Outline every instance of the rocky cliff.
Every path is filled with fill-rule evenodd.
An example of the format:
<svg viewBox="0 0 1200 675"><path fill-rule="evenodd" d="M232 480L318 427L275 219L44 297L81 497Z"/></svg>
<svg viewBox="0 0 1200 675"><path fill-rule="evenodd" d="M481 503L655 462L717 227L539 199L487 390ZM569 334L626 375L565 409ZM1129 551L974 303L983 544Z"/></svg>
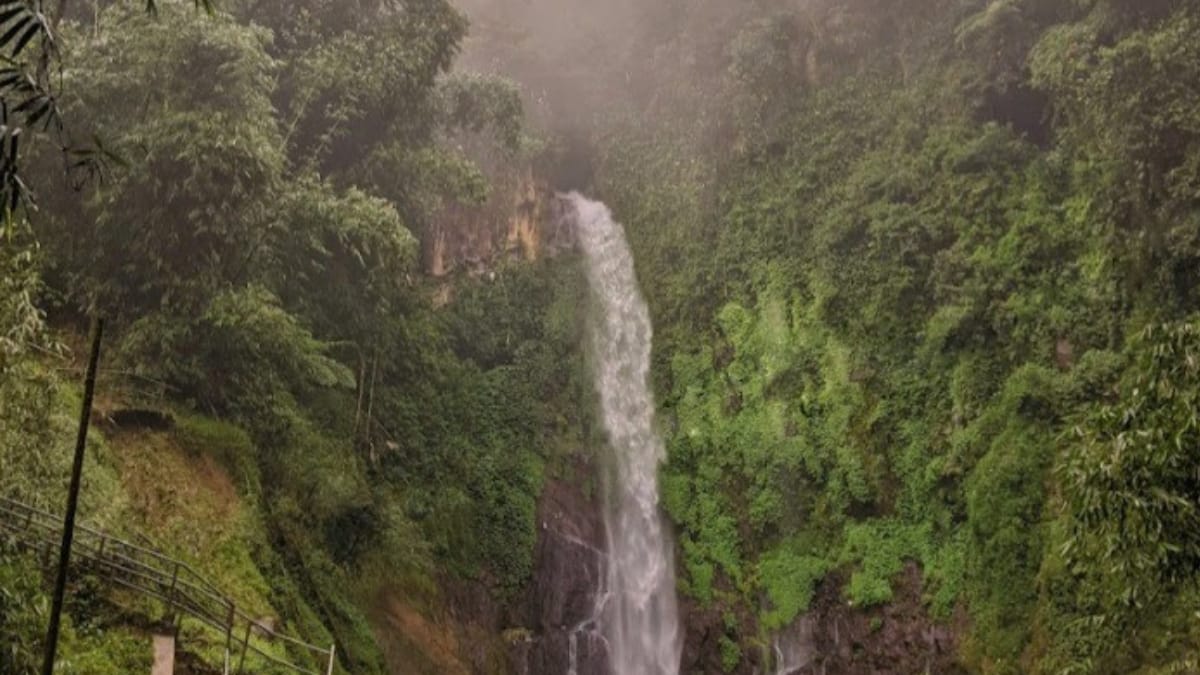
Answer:
<svg viewBox="0 0 1200 675"><path fill-rule="evenodd" d="M492 188L486 201L479 205L452 203L445 205L428 226L422 242L422 262L425 273L435 278L441 278L456 272L482 274L504 260L534 261L571 248L574 242L569 228L561 217L561 206L548 180L538 175L530 164L496 171L490 178Z"/></svg>
<svg viewBox="0 0 1200 675"><path fill-rule="evenodd" d="M592 628L591 622L604 568L604 530L596 490L590 488L597 473L594 466L581 459L570 470L573 475L566 478L549 480L539 505L538 524L539 530L533 581L525 599L523 609L529 629L521 641L514 643L512 653L514 670L521 675L607 675L607 665L602 642Z"/></svg>
<svg viewBox="0 0 1200 675"><path fill-rule="evenodd" d="M720 641L728 629L725 616L719 607L684 606L687 635L681 673L735 673L745 675L903 675L923 673L957 675L966 672L959 663L959 636L965 633L965 613L960 611L948 622L939 622L930 616L925 604L922 574L918 566L910 563L894 580L894 596L891 602L877 607L856 608L841 593L847 579L843 573L834 573L820 583L809 610L758 650L744 651L738 664L731 670L723 667ZM739 617L739 630L752 635L758 631L751 617Z"/></svg>

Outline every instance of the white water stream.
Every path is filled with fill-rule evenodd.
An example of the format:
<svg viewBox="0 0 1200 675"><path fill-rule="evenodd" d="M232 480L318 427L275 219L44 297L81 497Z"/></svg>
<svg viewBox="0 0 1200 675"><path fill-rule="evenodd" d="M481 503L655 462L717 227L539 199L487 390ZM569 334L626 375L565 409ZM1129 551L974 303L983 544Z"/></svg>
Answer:
<svg viewBox="0 0 1200 675"><path fill-rule="evenodd" d="M640 292L624 231L606 206L573 193L567 197L575 210L578 241L585 257L587 277L594 296L591 313L594 381L599 397L602 422L615 457L609 481L605 524L608 554L603 589L599 589L595 620L607 648L611 672L615 675L678 675L683 641L676 599L672 540L659 511L658 470L666 451L654 425L655 409L649 383L652 330L648 310Z"/></svg>

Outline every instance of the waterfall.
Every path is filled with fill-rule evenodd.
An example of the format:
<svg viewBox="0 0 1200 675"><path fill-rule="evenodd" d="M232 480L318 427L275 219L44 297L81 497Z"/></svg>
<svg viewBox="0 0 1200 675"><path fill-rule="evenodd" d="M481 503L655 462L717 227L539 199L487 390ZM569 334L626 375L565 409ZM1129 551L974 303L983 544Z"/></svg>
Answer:
<svg viewBox="0 0 1200 675"><path fill-rule="evenodd" d="M603 587L598 594L596 618L606 645L613 675L677 675L680 665L682 638L675 593L673 546L659 510L657 470L665 457L665 447L654 426L655 409L649 383L652 330L648 310L640 292L624 231L605 206L574 193L566 197L575 210L578 240L586 261L586 274L594 296L591 309L593 370L603 426L615 457L607 485L608 500L604 519L608 552Z"/></svg>

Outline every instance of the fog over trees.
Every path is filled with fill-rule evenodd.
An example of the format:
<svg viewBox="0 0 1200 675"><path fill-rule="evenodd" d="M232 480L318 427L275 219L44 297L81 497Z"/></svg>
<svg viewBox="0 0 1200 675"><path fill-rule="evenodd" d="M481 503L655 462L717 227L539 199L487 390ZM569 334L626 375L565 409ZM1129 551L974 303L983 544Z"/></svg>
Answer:
<svg viewBox="0 0 1200 675"><path fill-rule="evenodd" d="M681 673L1160 673L1196 671L1196 582L1200 573L1200 423L1200 7L1183 0L160 0L0 1L0 513L0 675L36 672L41 664L52 566L29 507L58 523L65 506L90 321L108 321L81 490L81 523L195 568L225 601L296 639L334 651L334 673L498 673L603 675L639 662ZM101 559L72 566L57 673L123 675L152 667L149 633L167 617L180 620L176 672L221 672L229 639L178 604L119 589ZM279 638L246 660L253 673L317 672L329 662ZM628 551L646 552L648 591L610 565ZM652 621L611 597L640 590L665 617ZM642 661L629 655L630 625L644 643L671 646Z"/></svg>

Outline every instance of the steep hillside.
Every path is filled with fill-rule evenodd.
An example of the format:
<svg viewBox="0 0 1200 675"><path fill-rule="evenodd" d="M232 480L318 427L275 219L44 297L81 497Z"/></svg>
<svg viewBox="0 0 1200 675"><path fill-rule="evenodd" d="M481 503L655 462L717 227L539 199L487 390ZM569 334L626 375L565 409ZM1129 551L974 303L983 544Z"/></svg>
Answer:
<svg viewBox="0 0 1200 675"><path fill-rule="evenodd" d="M597 188L628 225L659 332L656 378L671 434L664 503L679 527L686 594L695 600L687 658L701 671L778 667L779 644L807 643L810 666L824 672L917 672L923 663L954 663L973 672L1168 672L1195 667L1193 516L1199 492L1177 469L1195 460L1194 418L1183 412L1195 381L1197 173L1197 15L1190 3L927 2L812 3L749 19L727 35L723 69L703 83L701 100L686 92L644 112L654 123L620 122L601 128ZM693 54L697 36L681 32L656 54ZM682 100L710 113L682 115Z"/></svg>
<svg viewBox="0 0 1200 675"><path fill-rule="evenodd" d="M339 673L603 673L609 647L594 627L607 570L604 469L610 439L597 419L586 309L593 300L559 189L578 188L608 204L626 233L653 327L652 406L636 381L641 436L666 440L659 503L671 527L686 673L1166 673L1198 670L1200 534L1200 82L1200 8L1186 0L539 0L463 1L466 16L445 0L258 0L129 2L59 2L0 11L0 108L0 365L0 493L57 513L63 503L84 325L100 314L110 325L82 502L84 520L191 562L254 613L316 644L336 644ZM89 675L145 671L150 631L164 608L78 575L72 588L62 670ZM35 669L46 619L46 579L36 557L0 540L0 673ZM196 672L220 661L220 645L186 622L182 643Z"/></svg>
<svg viewBox="0 0 1200 675"><path fill-rule="evenodd" d="M290 635L332 645L332 637L321 626L270 549L254 476L235 474L254 450L245 432L226 424L187 413L155 417L155 428L142 428L117 397L105 396L95 414L82 493L81 524L180 561L199 571L243 612ZM77 564L71 586L68 625L62 656L64 672L101 674L149 670L150 636L172 613L167 604L105 581ZM39 637L45 626L47 606L41 595L40 580L51 575L49 564L57 558L29 548L23 533L4 543L5 602L0 608L4 635L14 643L5 653L4 672L31 672L41 660ZM49 429L30 450L45 458L39 472L10 446L3 488L6 496L60 515L76 405L66 384L50 383L57 391ZM185 616L181 622L181 661L217 667L224 658L225 636ZM263 661L250 654L252 668L270 670Z"/></svg>

